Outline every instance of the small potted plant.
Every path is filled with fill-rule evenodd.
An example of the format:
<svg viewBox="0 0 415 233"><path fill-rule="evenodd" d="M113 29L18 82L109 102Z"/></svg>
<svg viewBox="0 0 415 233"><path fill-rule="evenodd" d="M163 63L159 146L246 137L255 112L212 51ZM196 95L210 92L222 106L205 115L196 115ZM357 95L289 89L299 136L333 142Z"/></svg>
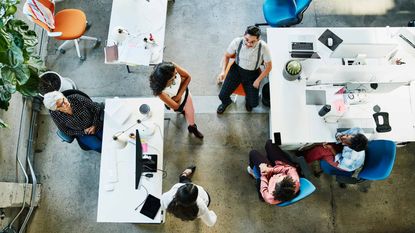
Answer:
<svg viewBox="0 0 415 233"><path fill-rule="evenodd" d="M285 65L283 71L283 75L286 80L291 81L299 79L302 69L301 63L297 60L289 60Z"/></svg>

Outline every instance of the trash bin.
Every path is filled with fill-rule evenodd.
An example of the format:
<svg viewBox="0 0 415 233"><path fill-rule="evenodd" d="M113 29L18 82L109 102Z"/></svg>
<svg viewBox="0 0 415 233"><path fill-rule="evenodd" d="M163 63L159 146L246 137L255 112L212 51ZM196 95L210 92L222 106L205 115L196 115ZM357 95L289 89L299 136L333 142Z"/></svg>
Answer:
<svg viewBox="0 0 415 233"><path fill-rule="evenodd" d="M270 91L269 82L265 84L262 89L262 102L264 106L270 107Z"/></svg>

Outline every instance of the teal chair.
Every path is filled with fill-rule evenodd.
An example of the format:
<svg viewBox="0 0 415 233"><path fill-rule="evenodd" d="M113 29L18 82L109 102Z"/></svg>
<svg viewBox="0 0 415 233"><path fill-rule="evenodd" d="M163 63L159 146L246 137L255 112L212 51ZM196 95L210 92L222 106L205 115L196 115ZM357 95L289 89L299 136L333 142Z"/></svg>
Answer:
<svg viewBox="0 0 415 233"><path fill-rule="evenodd" d="M387 140L373 140L368 142L368 146L365 152L365 160L362 169L356 177L352 177L354 172L349 172L340 170L332 166L323 160L320 161L320 165L324 173L336 176L336 180L340 183L347 184L353 184L362 182L368 180L383 180L389 177L393 167L396 155L396 145L393 141Z"/></svg>
<svg viewBox="0 0 415 233"><path fill-rule="evenodd" d="M301 22L303 17L303 14L310 4L312 0L265 0L263 6L263 12L266 23L255 24L256 26L269 25L272 27L286 27L297 24Z"/></svg>
<svg viewBox="0 0 415 233"><path fill-rule="evenodd" d="M282 207L288 206L292 204L305 198L311 194L316 190L316 188L310 181L305 178L300 178L300 189L298 195L293 199L289 201L284 202L277 204L277 206Z"/></svg>
<svg viewBox="0 0 415 233"><path fill-rule="evenodd" d="M276 206L283 207L288 206L297 202L305 198L313 193L316 189L316 188L310 181L305 178L300 178L300 187L298 195L294 198L292 200L276 204ZM255 165L253 171L257 182L260 182L260 172L259 170Z"/></svg>

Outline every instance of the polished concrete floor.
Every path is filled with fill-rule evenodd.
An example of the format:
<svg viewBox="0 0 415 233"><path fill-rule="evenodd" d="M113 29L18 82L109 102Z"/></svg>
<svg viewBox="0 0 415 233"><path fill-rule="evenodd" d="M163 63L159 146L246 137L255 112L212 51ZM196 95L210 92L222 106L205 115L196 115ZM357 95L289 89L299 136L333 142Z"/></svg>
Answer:
<svg viewBox="0 0 415 233"><path fill-rule="evenodd" d="M284 208L266 205L258 200L253 181L246 173L249 149L255 148L263 151L269 132L266 110L255 113L248 113L234 109L223 116L217 116L214 108L205 109L206 102L218 93L219 88L215 83L215 78L219 71L220 60L228 44L233 38L242 34L246 26L264 21L261 8L263 1L224 1L218 0L202 1L178 0L174 3L169 3L166 30L164 59L174 61L190 71L193 78L190 88L198 100L195 104L197 109L196 121L206 137L202 142L188 135L182 115L170 114L171 122L165 122L164 162L168 175L163 181L163 190L167 190L176 183L178 174L190 163L198 166L193 182L205 187L212 196L211 208L219 216L215 227L208 228L199 220L192 222L183 222L168 214L166 224L158 225L96 223L100 158L100 154L93 152L84 152L75 144L61 143L55 134L56 128L47 114L39 117L35 163L35 168L43 187L41 205L34 214L28 232L33 233L58 232L250 232L328 232L339 233L362 232L415 232L415 176L413 170L415 166L414 143L399 149L395 165L391 175L387 180L350 186L345 189L339 188L333 178L325 175L311 180L317 188L316 192L308 198L292 206ZM104 65L103 47L94 50L92 44L84 43L80 44L88 59L81 63L75 56L74 49L68 49L66 55L56 54L57 42L51 38L48 44L47 67L74 80L80 89L94 97L127 97L150 96L148 77L151 67L134 67L131 74L127 73L124 66ZM415 4L413 0L374 0L368 1L314 0L299 27L372 26L405 26L410 19L415 17ZM58 8L82 8L93 25L87 35L102 37L104 42L108 33L111 4L111 0L65 1L57 4Z"/></svg>

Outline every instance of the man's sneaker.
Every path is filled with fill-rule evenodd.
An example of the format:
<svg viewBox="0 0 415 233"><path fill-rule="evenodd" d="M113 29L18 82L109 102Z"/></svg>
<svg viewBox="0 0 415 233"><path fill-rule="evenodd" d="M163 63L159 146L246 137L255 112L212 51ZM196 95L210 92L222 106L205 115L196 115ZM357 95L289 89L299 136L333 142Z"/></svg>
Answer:
<svg viewBox="0 0 415 233"><path fill-rule="evenodd" d="M230 104L231 103L227 104L223 104L223 103L219 105L217 109L217 114L223 114L226 109Z"/></svg>
<svg viewBox="0 0 415 233"><path fill-rule="evenodd" d="M252 176L254 179L255 177L254 172L250 166L247 166L247 170L248 174Z"/></svg>

